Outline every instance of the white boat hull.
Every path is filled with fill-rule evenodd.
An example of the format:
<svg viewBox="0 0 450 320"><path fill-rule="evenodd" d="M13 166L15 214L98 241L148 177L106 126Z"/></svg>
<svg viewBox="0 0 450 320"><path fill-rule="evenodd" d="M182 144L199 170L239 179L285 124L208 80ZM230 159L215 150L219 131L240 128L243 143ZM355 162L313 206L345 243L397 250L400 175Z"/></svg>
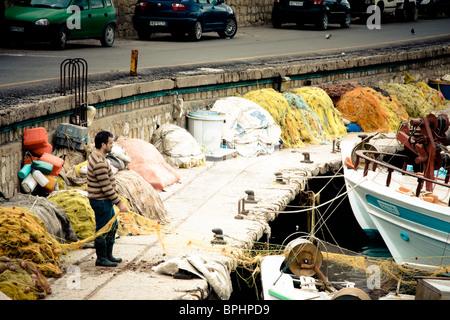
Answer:
<svg viewBox="0 0 450 320"><path fill-rule="evenodd" d="M363 229L368 226L377 230L381 235L393 257L398 264L407 264L415 267L426 268L430 266L450 266L450 207L428 202L416 197L395 191L401 186L416 184L417 178L399 175L393 175L390 186L386 187L386 173L378 170L374 172L370 170L365 178L362 169L355 170L347 168L343 171L349 195L350 202L355 215L359 222L362 218L364 222L360 224ZM447 190L442 190L441 195L448 200ZM438 188L433 192L439 194Z"/></svg>
<svg viewBox="0 0 450 320"><path fill-rule="evenodd" d="M364 208L362 204L363 200L358 198L358 194L355 192L349 192L348 197L350 204L353 210L354 215L358 223L363 230L370 239L377 239L380 235L378 231L376 226ZM350 156L353 148L356 142L350 141L346 141L341 143L342 160L343 164L346 156ZM350 176L356 172L349 168L344 165L344 177ZM346 181L346 187L348 191L354 186L351 179L350 181ZM357 173L359 179L359 173Z"/></svg>

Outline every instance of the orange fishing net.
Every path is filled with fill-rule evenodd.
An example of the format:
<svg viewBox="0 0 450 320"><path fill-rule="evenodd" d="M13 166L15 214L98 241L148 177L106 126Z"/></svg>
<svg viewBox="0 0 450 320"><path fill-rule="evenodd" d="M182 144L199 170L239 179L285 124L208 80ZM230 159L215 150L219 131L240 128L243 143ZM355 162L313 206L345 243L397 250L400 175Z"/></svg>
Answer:
<svg viewBox="0 0 450 320"><path fill-rule="evenodd" d="M368 87L360 87L347 92L339 100L336 104L336 108L342 113L343 117L357 124L366 132L391 132L396 130L399 123L408 119L408 115L405 108L402 106L395 96L391 96L385 93L380 92Z"/></svg>

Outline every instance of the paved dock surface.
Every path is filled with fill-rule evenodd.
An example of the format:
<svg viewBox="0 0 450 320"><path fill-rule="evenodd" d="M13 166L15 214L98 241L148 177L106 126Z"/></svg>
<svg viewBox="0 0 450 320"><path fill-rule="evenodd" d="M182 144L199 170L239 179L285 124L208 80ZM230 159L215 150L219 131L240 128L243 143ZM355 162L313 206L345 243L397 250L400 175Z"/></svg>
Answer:
<svg viewBox="0 0 450 320"><path fill-rule="evenodd" d="M113 254L124 259L116 268L95 267L95 249L81 249L70 253L64 258L63 267L67 268L63 277L56 279L50 279L52 294L44 299L49 300L199 300L210 298L212 288L206 279L194 276L191 280L177 279L171 275L154 271L152 268L182 255L199 255L229 262L229 258L221 253L222 245L210 244L214 237L212 229L219 228L223 231L226 246L244 249L251 247L253 242L263 237L270 229L268 225L303 188L305 181L304 177L339 169L341 165L341 152L333 152L332 144L327 145L313 145L300 149L281 149L270 155L248 158L234 157L221 161L207 161L206 165L187 169L177 169L181 177L180 182L167 188L160 195L167 210L168 223L162 227L164 250L156 235L134 236L123 236L117 239ZM244 203L245 207L250 213L241 212L240 201L247 198L246 190L252 190L258 203L254 204ZM376 142L396 146L396 139L383 139ZM276 182L275 172L282 172L284 183ZM357 134L350 134L342 140L354 139L359 140ZM303 162L308 151L312 163Z"/></svg>

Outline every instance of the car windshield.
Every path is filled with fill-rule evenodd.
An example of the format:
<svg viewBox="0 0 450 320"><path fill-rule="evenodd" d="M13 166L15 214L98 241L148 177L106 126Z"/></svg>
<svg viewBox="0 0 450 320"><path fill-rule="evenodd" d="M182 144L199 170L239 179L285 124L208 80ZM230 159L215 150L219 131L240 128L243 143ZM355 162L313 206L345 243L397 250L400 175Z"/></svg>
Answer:
<svg viewBox="0 0 450 320"><path fill-rule="evenodd" d="M57 9L66 8L70 5L71 0L21 0L15 2L15 5L22 6L32 7L53 8Z"/></svg>

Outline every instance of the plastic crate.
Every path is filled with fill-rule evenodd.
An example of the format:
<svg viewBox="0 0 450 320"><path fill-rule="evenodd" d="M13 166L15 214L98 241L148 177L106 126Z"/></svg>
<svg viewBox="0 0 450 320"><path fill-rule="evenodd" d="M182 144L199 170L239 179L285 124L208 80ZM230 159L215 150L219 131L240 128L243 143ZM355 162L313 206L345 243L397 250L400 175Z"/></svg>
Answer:
<svg viewBox="0 0 450 320"><path fill-rule="evenodd" d="M56 145L63 147L72 148L80 151L84 150L84 148L88 139L88 128L76 125L65 123L61 123L56 132Z"/></svg>

